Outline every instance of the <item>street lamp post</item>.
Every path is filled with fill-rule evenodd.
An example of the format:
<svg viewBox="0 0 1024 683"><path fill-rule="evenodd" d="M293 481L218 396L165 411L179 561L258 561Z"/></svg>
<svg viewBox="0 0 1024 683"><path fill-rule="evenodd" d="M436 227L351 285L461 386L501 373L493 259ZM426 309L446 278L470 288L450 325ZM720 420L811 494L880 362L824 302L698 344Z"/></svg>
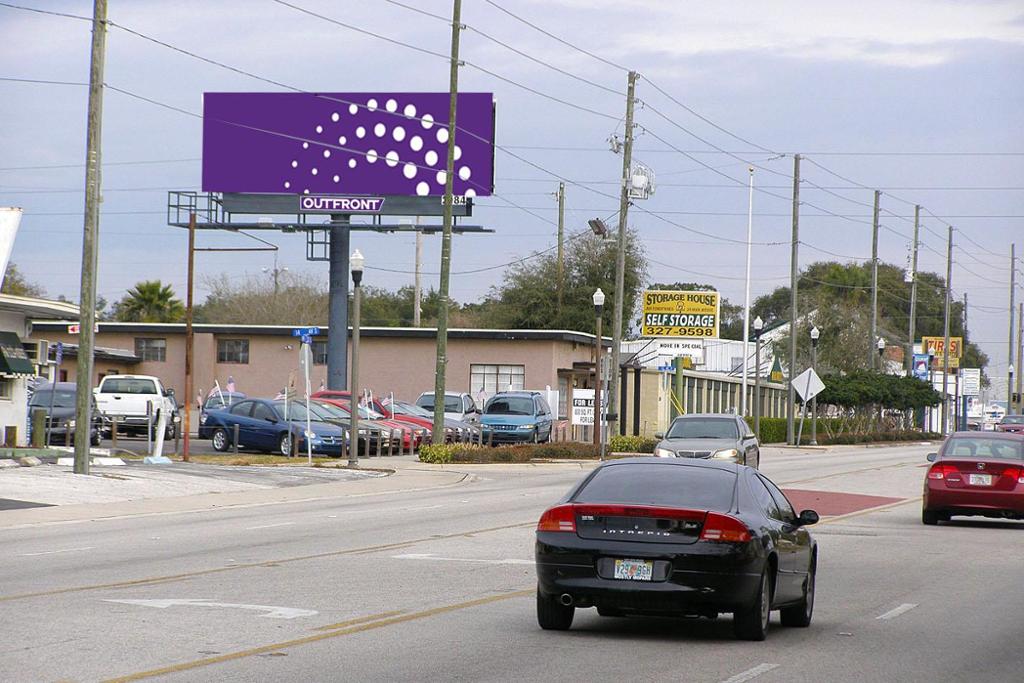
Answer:
<svg viewBox="0 0 1024 683"><path fill-rule="evenodd" d="M820 331L815 325L810 332L812 351L812 360L811 367L813 372L816 372L816 349L820 335ZM817 414L816 409L816 396L811 399L812 423L812 428L810 445L817 446L816 433Z"/></svg>
<svg viewBox="0 0 1024 683"><path fill-rule="evenodd" d="M1008 386L1007 405L1006 414L1008 415L1013 413L1013 380L1015 369L1013 363L1010 363L1008 367Z"/></svg>
<svg viewBox="0 0 1024 683"><path fill-rule="evenodd" d="M761 407L760 378L761 373L760 352L760 339L764 325L762 318L758 315L753 322L753 328L755 340L755 376L754 399L753 413L754 427L754 432L759 441L761 437L759 427Z"/></svg>
<svg viewBox="0 0 1024 683"><path fill-rule="evenodd" d="M594 421L594 444L601 450L600 456L603 461L602 419L601 421L602 409L601 393L602 389L601 363L602 355L602 317L605 294L599 287L592 295L596 318L595 325L596 329L595 340L595 378Z"/></svg>
<svg viewBox="0 0 1024 683"><path fill-rule="evenodd" d="M350 467L358 467L359 453L359 409L360 405L359 396L359 360L360 326L361 281L365 262L365 258L357 248L350 257L350 268L354 284L352 322L352 335L350 391L350 410L349 458L348 463ZM342 330L342 335L347 331Z"/></svg>

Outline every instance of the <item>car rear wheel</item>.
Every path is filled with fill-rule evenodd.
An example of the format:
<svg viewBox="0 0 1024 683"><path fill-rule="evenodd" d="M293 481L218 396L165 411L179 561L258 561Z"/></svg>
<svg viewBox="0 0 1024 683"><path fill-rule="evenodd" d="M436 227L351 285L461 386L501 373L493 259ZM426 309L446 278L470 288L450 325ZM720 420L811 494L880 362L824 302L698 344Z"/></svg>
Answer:
<svg viewBox="0 0 1024 683"><path fill-rule="evenodd" d="M926 525L937 525L940 519L940 515L938 512L925 509L922 509L922 523Z"/></svg>
<svg viewBox="0 0 1024 683"><path fill-rule="evenodd" d="M537 615L538 623L543 630L568 630L571 626L574 617L575 607L571 605L566 606L560 603L557 596L544 596L538 588L537 595Z"/></svg>
<svg viewBox="0 0 1024 683"><path fill-rule="evenodd" d="M808 627L811 622L813 613L815 590L816 564L816 558L813 558L809 570L803 600L798 604L780 609L781 622L783 626L792 627Z"/></svg>
<svg viewBox="0 0 1024 683"><path fill-rule="evenodd" d="M765 640L769 624L771 596L769 571L766 569L761 578L757 594L752 604L734 613L734 633L737 638L745 640L760 641Z"/></svg>
<svg viewBox="0 0 1024 683"><path fill-rule="evenodd" d="M227 434L225 430L220 427L213 432L211 439L214 450L221 452L227 451L229 447L229 442Z"/></svg>

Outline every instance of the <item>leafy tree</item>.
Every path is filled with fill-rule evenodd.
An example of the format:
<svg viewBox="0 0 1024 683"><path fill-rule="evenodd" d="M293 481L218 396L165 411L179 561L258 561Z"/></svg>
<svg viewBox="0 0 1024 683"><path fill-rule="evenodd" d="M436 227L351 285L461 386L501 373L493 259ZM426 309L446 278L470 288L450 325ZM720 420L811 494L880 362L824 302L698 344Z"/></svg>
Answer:
<svg viewBox="0 0 1024 683"><path fill-rule="evenodd" d="M483 326L519 329L563 329L594 332L595 324L592 295L599 286L607 296L603 314L603 332L611 333L614 308L616 257L616 240L603 240L597 236L585 235L566 242L563 305L559 310L555 289L557 280L557 258L552 252L510 266L505 272L502 284L492 287L488 297L481 305L472 307L467 312L478 315ZM623 329L628 332L628 323L637 306L646 274L646 261L638 235L632 229L627 233L623 307L625 311Z"/></svg>
<svg viewBox="0 0 1024 683"><path fill-rule="evenodd" d="M286 272L280 274L276 287L273 278L253 276L240 281L232 281L225 275L203 279L203 285L209 292L204 302L195 308L194 317L197 322L229 324L271 324L326 325L328 318L328 294L320 279L310 275Z"/></svg>
<svg viewBox="0 0 1024 683"><path fill-rule="evenodd" d="M164 284L158 280L138 282L120 301L114 304L113 315L114 320L129 322L177 322L183 319L185 310L181 301L175 297L174 292L170 285Z"/></svg>
<svg viewBox="0 0 1024 683"><path fill-rule="evenodd" d="M43 298L46 294L43 287L26 279L24 275L18 268L14 262L9 262L3 280L2 293L18 296Z"/></svg>

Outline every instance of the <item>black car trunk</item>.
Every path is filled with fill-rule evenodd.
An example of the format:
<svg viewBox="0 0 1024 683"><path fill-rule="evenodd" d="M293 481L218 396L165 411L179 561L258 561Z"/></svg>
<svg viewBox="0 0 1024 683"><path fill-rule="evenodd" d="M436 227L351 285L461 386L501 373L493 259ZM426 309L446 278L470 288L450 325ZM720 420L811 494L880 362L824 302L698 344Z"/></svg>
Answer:
<svg viewBox="0 0 1024 683"><path fill-rule="evenodd" d="M676 508L645 506L607 505L576 505L576 525L578 537L589 539L620 540L643 542L689 544L699 539L707 512L703 511Z"/></svg>

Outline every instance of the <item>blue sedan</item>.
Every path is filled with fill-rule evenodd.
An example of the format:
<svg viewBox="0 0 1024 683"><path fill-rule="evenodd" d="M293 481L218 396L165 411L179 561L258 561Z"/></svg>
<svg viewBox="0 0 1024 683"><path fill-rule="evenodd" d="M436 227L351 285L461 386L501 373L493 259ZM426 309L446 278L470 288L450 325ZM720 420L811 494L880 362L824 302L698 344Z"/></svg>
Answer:
<svg viewBox="0 0 1024 683"><path fill-rule="evenodd" d="M302 401L288 401L288 415L285 419L285 400L246 399L220 410L209 410L204 413L205 421L202 426L209 435L215 450L225 452L231 447L234 437L235 426L238 425L238 445L288 456L305 451L303 435L306 429L306 407ZM315 412L310 415L312 436L311 443L313 452L318 454L340 457L346 440L346 433L339 427L325 422Z"/></svg>

